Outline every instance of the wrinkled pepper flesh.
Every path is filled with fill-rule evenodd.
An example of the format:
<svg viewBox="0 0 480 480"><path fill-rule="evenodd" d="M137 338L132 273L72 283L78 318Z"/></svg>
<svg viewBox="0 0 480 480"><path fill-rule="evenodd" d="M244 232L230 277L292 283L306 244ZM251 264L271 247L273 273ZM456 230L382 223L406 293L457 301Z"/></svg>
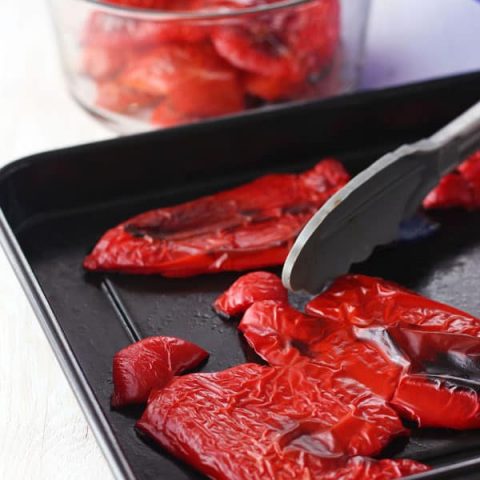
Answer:
<svg viewBox="0 0 480 480"><path fill-rule="evenodd" d="M432 331L480 336L480 320L472 315L450 306L427 298L389 281L364 275L345 275L335 280L331 286L325 292L311 300L306 306L305 310L307 314L314 315L337 323L341 325L352 325L360 327L377 326L394 326L404 324L413 326Z"/></svg>
<svg viewBox="0 0 480 480"><path fill-rule="evenodd" d="M463 429L480 428L480 337L479 332L480 320L464 312L413 293L391 282L361 275L347 275L336 280L330 288L307 304L307 314L297 311L285 302L272 300L257 301L247 309L239 325L247 341L258 354L272 365L294 365L307 362L315 364L319 374L329 378L331 385L347 377L361 384L390 403L403 417L417 422L418 426Z"/></svg>
<svg viewBox="0 0 480 480"><path fill-rule="evenodd" d="M310 478L355 480L392 479L428 470L429 466L410 460L375 460L394 439L409 434L401 419L413 421L420 427L436 427L462 430L480 427L480 337L476 329L480 320L457 309L426 298L388 281L362 275L347 275L336 280L329 289L309 302L304 313L289 306L287 293L279 278L268 272L253 272L240 277L215 301L215 308L223 315L242 317L238 327L250 345L270 365L242 364L217 373L193 373L181 377L170 375L168 381L151 385L147 407L137 424L138 431L151 438L172 454L211 478L236 480ZM140 369L130 371L132 379L146 374Z"/></svg>
<svg viewBox="0 0 480 480"><path fill-rule="evenodd" d="M339 161L332 159L324 159L311 169L299 174L272 174L257 179L245 185L178 205L150 211L130 219L109 231L102 237L84 263L85 269L146 274L159 274L170 277L184 277L228 270L238 271L282 264L302 227L326 200L349 181L349 176Z"/></svg>
<svg viewBox="0 0 480 480"><path fill-rule="evenodd" d="M236 281L232 284L230 288L217 299L213 305L214 310L221 316L226 318L235 317L243 313L252 305L257 302L264 300L268 300L284 302L288 302L288 294L281 281L274 273L258 271L243 275Z"/></svg>
<svg viewBox="0 0 480 480"><path fill-rule="evenodd" d="M363 389L355 395L345 394L351 397L349 402L340 401L341 387L325 388L322 378L310 377L302 367L277 368L245 363L219 373L193 374L177 378L164 388L153 393L146 410L136 426L139 430L156 441L168 451L213 479L231 480L330 479L360 480L391 479L427 470L426 466L410 460L374 460L363 456L378 453L394 436L406 433L396 413L380 398Z"/></svg>

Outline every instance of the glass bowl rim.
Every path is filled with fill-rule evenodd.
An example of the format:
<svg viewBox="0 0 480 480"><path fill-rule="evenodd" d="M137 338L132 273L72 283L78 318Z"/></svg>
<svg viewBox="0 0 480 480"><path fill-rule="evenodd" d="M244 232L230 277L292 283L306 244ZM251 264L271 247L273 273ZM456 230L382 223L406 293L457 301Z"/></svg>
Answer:
<svg viewBox="0 0 480 480"><path fill-rule="evenodd" d="M285 9L297 6L317 2L320 0L282 0L272 3L242 8L228 8L210 9L191 11L173 11L151 10L135 7L131 7L106 3L102 0L74 0L80 3L89 4L98 11L138 20L158 21L193 20L205 20L238 17L245 15L251 15Z"/></svg>

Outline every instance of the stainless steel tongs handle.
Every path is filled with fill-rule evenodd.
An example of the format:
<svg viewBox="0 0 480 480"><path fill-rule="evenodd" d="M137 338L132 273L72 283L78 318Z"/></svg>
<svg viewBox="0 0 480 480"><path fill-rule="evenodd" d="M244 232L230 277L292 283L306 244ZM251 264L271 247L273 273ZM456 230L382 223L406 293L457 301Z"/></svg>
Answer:
<svg viewBox="0 0 480 480"><path fill-rule="evenodd" d="M480 102L478 102L454 120L430 137L429 141L435 149L442 151L439 160L439 171L442 175L454 169L461 161L480 148Z"/></svg>

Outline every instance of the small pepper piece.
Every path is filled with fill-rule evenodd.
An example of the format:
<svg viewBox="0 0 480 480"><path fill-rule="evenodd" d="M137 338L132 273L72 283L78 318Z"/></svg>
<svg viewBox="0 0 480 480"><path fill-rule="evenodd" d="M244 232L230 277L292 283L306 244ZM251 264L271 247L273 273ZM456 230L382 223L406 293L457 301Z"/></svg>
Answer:
<svg viewBox="0 0 480 480"><path fill-rule="evenodd" d="M260 15L230 24L223 25L212 29L211 39L218 53L234 66L246 73L246 87L249 92L266 100L273 101L288 98L294 98L307 87L314 84L316 77L320 77L324 68L331 63L337 47L339 38L339 0L324 0L313 2L295 9L273 12L269 15Z"/></svg>
<svg viewBox="0 0 480 480"><path fill-rule="evenodd" d="M163 387L176 375L195 368L208 358L208 353L197 345L175 337L149 337L130 345L116 353L113 359L113 375L114 391L111 401L112 406L117 408L132 404L138 404L145 403L152 390Z"/></svg>
<svg viewBox="0 0 480 480"><path fill-rule="evenodd" d="M358 274L342 276L334 281L330 288L309 302L306 307L306 313L336 322L340 325L354 325L359 327L376 326L394 326L400 324L408 324L432 331L464 334L480 337L480 319L460 310L445 304L429 299L387 280Z"/></svg>
<svg viewBox="0 0 480 480"><path fill-rule="evenodd" d="M86 45L83 50L82 65L82 72L99 81L110 79L116 76L128 62L131 57L131 52L127 49L120 49L109 47L90 45Z"/></svg>
<svg viewBox="0 0 480 480"><path fill-rule="evenodd" d="M170 452L211 478L226 480L251 480L305 478L386 479L397 478L403 474L425 471L429 467L409 460L375 462L374 460L347 456L376 454L394 437L406 433L396 414L378 397L363 389L352 394L324 388L321 379L311 377L301 368L278 368L249 364L243 364L218 373L193 374L177 378L163 389L155 392L136 427ZM342 392L349 398L347 402L340 400Z"/></svg>
<svg viewBox="0 0 480 480"><path fill-rule="evenodd" d="M217 298L213 305L215 312L221 316L228 318L232 317L236 317L243 313L254 303L263 300L268 300L286 303L288 300L288 293L278 276L272 273L260 271L250 273L242 276L233 283L227 291Z"/></svg>
<svg viewBox="0 0 480 480"><path fill-rule="evenodd" d="M325 159L310 170L300 174L274 174L265 176L239 187L175 206L150 211L137 216L108 231L100 240L92 252L84 261L84 267L89 270L101 270L148 274L155 273L171 277L183 277L229 270L238 271L282 264L296 237L305 224L323 203L350 179L340 162L333 159Z"/></svg>
<svg viewBox="0 0 480 480"><path fill-rule="evenodd" d="M455 171L443 177L438 185L425 199L423 203L424 208L429 209L451 208L458 207L471 210L480 208L480 152L477 152L464 161Z"/></svg>
<svg viewBox="0 0 480 480"><path fill-rule="evenodd" d="M244 92L236 71L230 65L217 55L214 49L207 43L192 44L168 44L160 46L131 61L118 80L121 84L141 92L162 98L160 108L166 103L169 109L176 113L180 117L186 117L199 118L218 115L223 115L243 109L244 97ZM162 119L158 111L155 115L155 121L161 123Z"/></svg>
<svg viewBox="0 0 480 480"><path fill-rule="evenodd" d="M134 111L143 107L151 105L157 101L157 97L129 88L114 81L97 82L97 93L96 106L120 113Z"/></svg>
<svg viewBox="0 0 480 480"><path fill-rule="evenodd" d="M298 82L287 77L278 77L252 73L247 73L244 75L245 89L249 94L267 101L279 101L283 99L286 99L293 95L298 87Z"/></svg>

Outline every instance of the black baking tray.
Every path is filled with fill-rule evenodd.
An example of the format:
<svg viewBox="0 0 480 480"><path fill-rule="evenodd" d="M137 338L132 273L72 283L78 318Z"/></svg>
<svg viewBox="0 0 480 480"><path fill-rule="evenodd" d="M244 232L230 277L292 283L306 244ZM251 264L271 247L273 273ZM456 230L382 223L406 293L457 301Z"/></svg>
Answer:
<svg viewBox="0 0 480 480"><path fill-rule="evenodd" d="M241 183L265 172L302 170L324 156L333 155L341 159L352 173L356 173L389 149L430 134L480 98L480 72L407 86L273 109L211 122L44 153L14 162L0 171L0 225L3 244L110 465L118 478L145 480L161 479L174 480L202 478L199 474L138 437L132 428L139 411L115 412L110 409L112 355L137 338L152 335L175 335L198 343L212 354L203 371L219 370L255 358L236 331L235 325L221 320L211 312L211 301L237 277L236 273L181 279L84 273L80 262L104 230L145 209L176 203ZM355 266L355 270L395 280L422 293L474 313L480 312L480 213L448 212L436 216L442 227L435 237L415 243L377 250L368 262ZM406 444L393 445L387 455L415 458L435 466L432 471L414 478L477 478L480 467L480 431L416 430Z"/></svg>

